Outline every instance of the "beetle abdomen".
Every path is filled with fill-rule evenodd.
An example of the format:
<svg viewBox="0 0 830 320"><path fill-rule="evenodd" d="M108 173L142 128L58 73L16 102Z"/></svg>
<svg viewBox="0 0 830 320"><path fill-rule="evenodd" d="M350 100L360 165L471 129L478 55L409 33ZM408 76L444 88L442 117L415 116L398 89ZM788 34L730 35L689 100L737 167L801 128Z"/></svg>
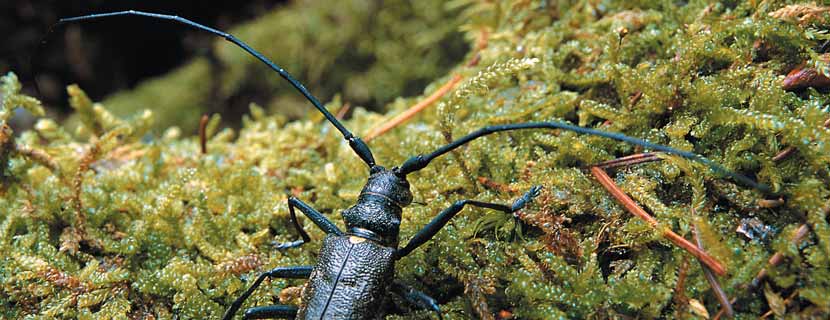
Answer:
<svg viewBox="0 0 830 320"><path fill-rule="evenodd" d="M374 319L382 316L382 307L388 287L392 282L394 271L393 249L361 238L346 236L337 236L329 235L324 241L317 264L312 273L303 296L303 301L297 319Z"/></svg>

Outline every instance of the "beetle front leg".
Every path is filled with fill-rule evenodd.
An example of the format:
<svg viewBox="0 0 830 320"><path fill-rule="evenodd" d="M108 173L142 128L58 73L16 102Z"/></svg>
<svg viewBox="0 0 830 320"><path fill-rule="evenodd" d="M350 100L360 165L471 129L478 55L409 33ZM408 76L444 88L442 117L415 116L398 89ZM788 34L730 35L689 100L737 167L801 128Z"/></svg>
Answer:
<svg viewBox="0 0 830 320"><path fill-rule="evenodd" d="M234 301L225 313L222 320L230 320L243 303L259 286L265 278L285 278L304 279L309 277L313 269L313 266L296 266L294 267L278 267L268 271L261 273L248 290L247 290ZM246 312L246 320L247 316L248 312Z"/></svg>
<svg viewBox="0 0 830 320"><path fill-rule="evenodd" d="M344 234L335 224L321 213L313 208L309 205L294 197L288 197L288 204L291 220L295 228L302 238L299 240L289 242L276 244L275 248L280 250L298 247L307 242L310 242L310 238L307 232L300 225L296 217L295 208L297 208L310 219L327 234L334 234L339 236Z"/></svg>
<svg viewBox="0 0 830 320"><path fill-rule="evenodd" d="M497 210L507 213L513 213L521 209L534 198L539 195L539 191L541 190L542 186L534 186L525 194L510 206L501 204L489 203L470 200L463 200L455 202L451 206L440 213L412 238L406 246L400 249L395 252L395 258L399 259L407 255L419 246L428 241L438 233L449 221L453 217L462 210L465 205L470 205Z"/></svg>

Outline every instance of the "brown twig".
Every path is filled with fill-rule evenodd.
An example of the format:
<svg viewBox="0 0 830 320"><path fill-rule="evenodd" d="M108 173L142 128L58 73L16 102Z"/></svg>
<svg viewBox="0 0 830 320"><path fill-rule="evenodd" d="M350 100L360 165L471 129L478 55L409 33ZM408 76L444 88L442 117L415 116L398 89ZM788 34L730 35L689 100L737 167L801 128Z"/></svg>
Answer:
<svg viewBox="0 0 830 320"><path fill-rule="evenodd" d="M717 279L710 269L701 260L701 266L704 272L704 274L716 297L719 302L724 310L724 314L728 317L733 317L734 311L730 302L727 296L722 288L719 283ZM702 241L697 231L697 227L693 223L691 230L696 243L698 247L702 250L704 250ZM691 209L694 211L694 208Z"/></svg>
<svg viewBox="0 0 830 320"><path fill-rule="evenodd" d="M101 150L99 143L93 143L81 159L77 171L74 176L72 182L72 194L71 198L75 214L75 220L72 226L67 229L61 237L62 238L60 251L67 251L71 253L77 252L80 241L88 241L91 246L98 248L101 244L89 238L86 229L86 215L83 211L83 205L81 197L84 174L89 170L91 165L97 158Z"/></svg>
<svg viewBox="0 0 830 320"><path fill-rule="evenodd" d="M596 167L590 167L592 173L603 186L607 190L631 213L647 222L654 228L658 228L658 221L646 212L640 207L618 187L602 168ZM726 268L714 258L684 238L667 228L662 228L661 232L664 237L678 246L687 251L712 269L712 271L719 275L726 275Z"/></svg>
<svg viewBox="0 0 830 320"><path fill-rule="evenodd" d="M432 105L438 101L455 87L464 77L459 74L454 74L450 80L429 96L410 107L402 113L379 126L372 129L363 139L367 142L385 133L395 127L407 121L426 108ZM476 45L476 51L480 51L487 47L490 32L486 29L481 29ZM482 57L477 52L470 61L464 67L469 67L476 66Z"/></svg>
<svg viewBox="0 0 830 320"><path fill-rule="evenodd" d="M657 152L658 153L640 153L627 156L599 163L592 165L592 166L601 168L606 169L618 167L623 166L629 166L641 163L654 162L663 160L657 156L661 153Z"/></svg>
<svg viewBox="0 0 830 320"><path fill-rule="evenodd" d="M797 150L794 146L789 146L774 156L772 159L774 162L778 162L788 157ZM830 118L829 118L822 124L826 128L830 128Z"/></svg>
<svg viewBox="0 0 830 320"><path fill-rule="evenodd" d="M636 105L641 99L643 96L643 92L641 91L637 91L629 97L629 105L632 107Z"/></svg>
<svg viewBox="0 0 830 320"><path fill-rule="evenodd" d="M679 310L683 311L681 308L688 304L688 299L685 295L685 281L687 276L688 266L688 258L684 255L682 262L678 268L678 272L677 279L674 291L674 297L673 299Z"/></svg>
<svg viewBox="0 0 830 320"><path fill-rule="evenodd" d="M457 85L463 78L461 75L455 74L448 82L428 97L420 101L395 117L379 126L374 128L365 136L364 140L367 142L385 133L395 127L405 122L427 107L431 106Z"/></svg>
<svg viewBox="0 0 830 320"><path fill-rule="evenodd" d="M798 290L794 290L788 297L784 299L783 304L784 302L785 307L790 304L791 304L792 300L799 294ZM775 314L773 310L768 311L762 315L760 319L765 319Z"/></svg>
<svg viewBox="0 0 830 320"><path fill-rule="evenodd" d="M795 244L799 243L806 235L809 230L808 224L802 224L796 231L793 237L792 242ZM768 273L767 268L762 268L751 282L751 286L754 288L759 286ZM774 267L780 264L783 260L783 254L780 252L776 252L768 261L768 265Z"/></svg>
<svg viewBox="0 0 830 320"><path fill-rule="evenodd" d="M33 161L38 163L46 167L51 171L56 174L60 173L60 168L57 162L49 155L45 152L41 150L32 148L28 146L20 144L15 144L15 150L17 153L26 157Z"/></svg>
<svg viewBox="0 0 830 320"><path fill-rule="evenodd" d="M93 143L81 159L76 173L72 181L74 204L78 224L76 225L79 229L83 229L86 219L86 218L82 211L82 207L83 207L80 195L82 190L83 178L84 173L89 170L91 165L97 157L100 151L100 147L97 143Z"/></svg>
<svg viewBox="0 0 830 320"><path fill-rule="evenodd" d="M334 116L339 120L343 120L346 115L351 108L351 107L350 103L346 102L339 108L337 114Z"/></svg>
<svg viewBox="0 0 830 320"><path fill-rule="evenodd" d="M778 162L788 157L793 153L796 151L795 147L789 146L774 156L772 159L774 162Z"/></svg>
<svg viewBox="0 0 830 320"><path fill-rule="evenodd" d="M485 177L478 177L477 180L481 184L486 188L496 190L500 192L509 193L514 193L518 190L507 185Z"/></svg>
<svg viewBox="0 0 830 320"><path fill-rule="evenodd" d="M751 291L760 286L761 283L768 273L766 266L760 270L755 277L746 288L747 291ZM795 232L792 239L792 243L797 244L804 238L809 230L808 224L802 224ZM768 260L768 264L773 267L779 265L783 260L783 253L777 252ZM723 307L712 319L716 320L725 314L726 310ZM735 304L736 298L732 298L730 302ZM824 210L826 211L830 211L830 206Z"/></svg>
<svg viewBox="0 0 830 320"><path fill-rule="evenodd" d="M200 120L199 127L199 136L200 140L201 154L207 154L207 137L206 128L209 121L209 116L206 114L202 115L202 116Z"/></svg>

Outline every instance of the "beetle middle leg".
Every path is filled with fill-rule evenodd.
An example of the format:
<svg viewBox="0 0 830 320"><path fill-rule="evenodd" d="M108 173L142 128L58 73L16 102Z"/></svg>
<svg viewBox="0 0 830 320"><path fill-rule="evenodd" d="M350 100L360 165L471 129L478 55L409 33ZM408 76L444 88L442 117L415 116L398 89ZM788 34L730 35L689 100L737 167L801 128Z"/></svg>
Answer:
<svg viewBox="0 0 830 320"><path fill-rule="evenodd" d="M507 213L514 213L522 208L534 198L539 195L539 191L541 190L542 186L534 186L525 194L511 205L482 202L471 200L461 200L454 203L448 208L444 210L440 213L412 238L406 246L396 251L395 258L399 259L411 253L414 249L433 238L449 221L453 217L462 210L465 205L470 205L497 210Z"/></svg>
<svg viewBox="0 0 830 320"><path fill-rule="evenodd" d="M321 213L313 208L309 205L294 197L289 197L288 204L291 220L295 228L302 238L299 240L278 244L274 247L280 250L297 247L311 240L309 235L300 225L296 217L295 208L297 208L310 219L327 234L332 234L340 236L344 234L335 224Z"/></svg>
<svg viewBox="0 0 830 320"><path fill-rule="evenodd" d="M235 300L224 314L223 319L227 320L231 319L236 312L241 306L244 301L256 290L265 278L284 278L305 279L309 277L314 266L296 266L294 267L278 267L268 271L261 273L248 290L247 290ZM254 309L249 309L246 313L245 319L257 319L255 318L249 318L247 313L251 312L255 315L262 314L263 316L273 314L275 318L277 314L283 314L281 313L274 313L278 310L288 310L286 308L294 308L294 314L296 314L296 308L289 306L278 306L280 305L271 307L285 307L285 308L262 309L261 311L251 311Z"/></svg>

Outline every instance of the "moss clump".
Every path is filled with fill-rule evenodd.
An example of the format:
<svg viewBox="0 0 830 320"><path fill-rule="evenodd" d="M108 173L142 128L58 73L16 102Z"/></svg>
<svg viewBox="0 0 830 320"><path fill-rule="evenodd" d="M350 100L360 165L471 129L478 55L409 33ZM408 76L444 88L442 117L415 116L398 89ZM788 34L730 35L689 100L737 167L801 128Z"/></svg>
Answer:
<svg viewBox="0 0 830 320"><path fill-rule="evenodd" d="M772 187L786 197L780 207L759 206L764 195L732 184L700 166L671 156L660 162L618 170L613 175L621 187L665 225L688 239L695 224L708 252L727 266L727 275L720 280L728 296L737 298L737 317L754 318L770 311L785 317L827 317L830 312L830 228L828 224L830 131L826 130L828 94L822 90L784 91L780 75L812 55L818 43L805 26L768 15L783 4L678 2L580 1L573 4L545 1L457 2L471 39L483 28L492 34L477 66L452 70L468 79L439 107L371 142L377 161L390 166L488 124L557 119L622 133L696 152ZM40 151L41 158L2 149L4 175L0 205L0 267L2 315L7 318L216 318L258 272L272 267L313 264L323 233L303 219L314 240L299 250L273 251L271 243L297 239L289 224L286 198L289 193L310 203L343 227L337 213L354 202L366 178L365 167L330 126L313 119L289 122L254 105L238 131L228 129L209 136L207 154L201 156L196 138L182 137L175 127L158 136L145 134L151 114L122 119L88 100L78 88L70 87L71 102L82 120L81 130L70 132L49 119L5 143ZM435 162L410 178L416 203L405 209L400 235L407 239L451 201L467 198L506 203L534 184L546 186L538 201L520 215L521 227L509 217L484 210L466 209L429 243L398 263L397 277L438 298L448 319L484 318L507 313L523 319L637 317L679 318L702 314L701 305L712 314L719 307L701 271L686 253L663 239L648 224L632 217L580 167L640 151L633 146L569 132L521 131L487 137ZM302 283L275 279L256 292L245 306L274 304L281 289ZM19 87L12 76L5 77L1 115L20 105L36 106L33 99L16 94ZM345 124L360 136L388 117L358 109ZM775 230L769 237L749 239L735 231L746 218L753 218ZM744 289L764 266L770 275L761 292ZM395 319L426 318L430 314L407 309ZM418 97L397 99L390 107L394 114ZM811 230L795 245L791 239L801 223ZM779 162L772 158L789 145L797 151ZM777 251L786 262L774 268L765 263ZM758 40L772 47L763 59L757 60ZM426 90L442 85L450 75L436 79ZM401 69L415 64L400 60Z"/></svg>

